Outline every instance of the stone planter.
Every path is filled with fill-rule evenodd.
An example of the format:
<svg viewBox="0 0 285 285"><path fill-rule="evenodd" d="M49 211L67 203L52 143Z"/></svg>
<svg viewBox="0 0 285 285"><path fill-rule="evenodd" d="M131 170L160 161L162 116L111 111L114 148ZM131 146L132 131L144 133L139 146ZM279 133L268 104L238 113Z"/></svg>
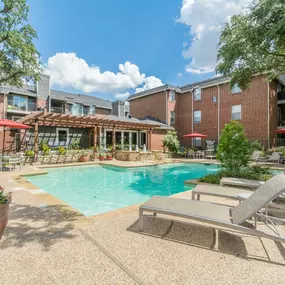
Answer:
<svg viewBox="0 0 285 285"><path fill-rule="evenodd" d="M9 208L10 203L6 204L1 204L0 207L0 241L2 237L5 229L8 223L8 221L10 210L10 206Z"/></svg>
<svg viewBox="0 0 285 285"><path fill-rule="evenodd" d="M88 156L83 156L79 157L79 161L82 162L87 162L89 160L89 156L87 155Z"/></svg>

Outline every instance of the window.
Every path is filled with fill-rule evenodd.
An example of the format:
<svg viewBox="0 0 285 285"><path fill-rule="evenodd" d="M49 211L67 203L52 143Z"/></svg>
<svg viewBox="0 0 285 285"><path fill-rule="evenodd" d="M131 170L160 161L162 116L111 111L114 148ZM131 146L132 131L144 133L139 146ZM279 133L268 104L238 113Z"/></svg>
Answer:
<svg viewBox="0 0 285 285"><path fill-rule="evenodd" d="M82 116L83 112L83 105L81 104L76 103L72 105L72 109L71 111L72 115L81 116Z"/></svg>
<svg viewBox="0 0 285 285"><path fill-rule="evenodd" d="M69 133L69 129L67 128L56 128L56 137L57 141L59 144L60 145L66 145L68 141Z"/></svg>
<svg viewBox="0 0 285 285"><path fill-rule="evenodd" d="M170 123L171 125L175 123L175 113L176 112L172 111L170 113Z"/></svg>
<svg viewBox="0 0 285 285"><path fill-rule="evenodd" d="M201 100L201 88L198 88L194 89L194 101L198 101Z"/></svg>
<svg viewBox="0 0 285 285"><path fill-rule="evenodd" d="M95 106L94 105L90 106L90 107L89 111L90 115L95 115Z"/></svg>
<svg viewBox="0 0 285 285"><path fill-rule="evenodd" d="M89 115L90 109L90 107L88 106L83 106L83 115Z"/></svg>
<svg viewBox="0 0 285 285"><path fill-rule="evenodd" d="M194 111L194 123L197 124L201 122L201 110L196 110L198 111Z"/></svg>
<svg viewBox="0 0 285 285"><path fill-rule="evenodd" d="M240 87L236 84L232 87L232 94L240 93L241 91Z"/></svg>
<svg viewBox="0 0 285 285"><path fill-rule="evenodd" d="M201 147L202 146L202 142L201 138L197 137L193 139L193 146L197 147Z"/></svg>
<svg viewBox="0 0 285 285"><path fill-rule="evenodd" d="M28 98L26 97L14 95L8 95L8 111L11 110L27 111L28 109Z"/></svg>
<svg viewBox="0 0 285 285"><path fill-rule="evenodd" d="M234 120L241 120L241 105L233 105L232 108L232 112L231 119Z"/></svg>
<svg viewBox="0 0 285 285"><path fill-rule="evenodd" d="M141 132L140 135L140 146L146 145L147 143L147 141L146 132Z"/></svg>
<svg viewBox="0 0 285 285"><path fill-rule="evenodd" d="M169 94L169 99L171 102L175 101L175 91L173 90L171 90Z"/></svg>

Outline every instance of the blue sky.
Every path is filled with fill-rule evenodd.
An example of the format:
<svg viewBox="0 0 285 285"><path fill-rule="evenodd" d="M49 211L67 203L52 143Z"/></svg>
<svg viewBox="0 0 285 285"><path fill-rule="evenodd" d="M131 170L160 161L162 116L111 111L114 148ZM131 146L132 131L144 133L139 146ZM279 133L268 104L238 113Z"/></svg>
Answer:
<svg viewBox="0 0 285 285"><path fill-rule="evenodd" d="M248 0L219 0L227 3L232 2L236 4L234 8L225 9L213 15L213 11L218 9L217 0L200 0L196 2L192 0L146 0L142 1L126 0L86 0L82 1L66 0L51 0L47 1L27 0L30 7L29 21L38 33L38 39L36 45L40 53L47 72L51 74L53 88L70 91L93 94L106 99L123 98L130 94L166 83L179 86L213 76L217 40L219 33L211 33L212 26L217 26L229 16L240 10L241 5L245 4ZM206 41L211 35L214 39L210 44ZM212 7L206 8L207 3L213 3ZM213 50L209 53L207 51L207 46ZM206 47L202 48L203 40ZM190 42L194 36L194 42Z"/></svg>

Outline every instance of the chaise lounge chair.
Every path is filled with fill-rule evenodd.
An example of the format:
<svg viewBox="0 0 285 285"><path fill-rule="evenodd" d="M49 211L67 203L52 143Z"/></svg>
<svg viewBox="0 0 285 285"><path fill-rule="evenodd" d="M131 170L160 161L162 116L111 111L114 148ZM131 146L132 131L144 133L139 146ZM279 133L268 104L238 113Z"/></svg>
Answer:
<svg viewBox="0 0 285 285"><path fill-rule="evenodd" d="M281 157L280 153L276 152L274 152L268 157L259 157L257 158L256 163L259 162L265 162L266 164L269 163L278 164L280 162L281 158Z"/></svg>
<svg viewBox="0 0 285 285"><path fill-rule="evenodd" d="M250 159L250 160L255 161L256 161L261 154L263 152L259 151L254 151L251 156Z"/></svg>
<svg viewBox="0 0 285 285"><path fill-rule="evenodd" d="M143 232L144 218L143 212L152 212L155 217L158 213L166 215L175 216L203 222L212 225L215 229L215 242L217 245L218 237L218 231L217 226L227 229L236 231L247 234L271 239L275 241L285 242L285 237L282 237L274 227L270 227L274 234L267 233L260 230L249 228L242 224L250 218L255 217L255 227L256 225L256 218L259 217L267 223L273 223L272 219L264 215L260 210L264 208L273 200L285 191L285 174L280 174L270 179L251 195L246 199L235 207L230 207L228 206L194 200L183 199L168 197L154 196L140 207L139 212L139 230Z"/></svg>
<svg viewBox="0 0 285 285"><path fill-rule="evenodd" d="M220 185L223 186L227 185L232 186L243 187L252 189L256 189L260 187L260 185L264 184L264 181L260 181L247 179L230 177L223 177L220 182Z"/></svg>

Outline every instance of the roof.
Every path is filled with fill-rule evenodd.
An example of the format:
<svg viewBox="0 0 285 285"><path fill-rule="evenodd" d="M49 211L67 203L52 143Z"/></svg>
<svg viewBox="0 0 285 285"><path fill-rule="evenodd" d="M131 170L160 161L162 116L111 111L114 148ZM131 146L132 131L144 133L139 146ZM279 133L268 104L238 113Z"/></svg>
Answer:
<svg viewBox="0 0 285 285"><path fill-rule="evenodd" d="M211 86L218 84L226 83L230 81L230 79L229 77L221 76L218 76L211 78L201 81L200 81L185 85L181 87L180 88L182 93L192 90L195 88L203 88Z"/></svg>
<svg viewBox="0 0 285 285"><path fill-rule="evenodd" d="M112 102L93 96L80 94L70 93L65 92L52 89L50 91L50 96L52 99L56 99L66 101L69 103L80 103L90 105L94 105L99 108L110 109L111 111L112 107Z"/></svg>
<svg viewBox="0 0 285 285"><path fill-rule="evenodd" d="M166 84L165 85L161 85L161 86L146 90L146 91L139 92L129 96L127 99L127 101L131 101L131 100L150 95L154 93L160 92L166 90L174 90L178 92L180 92L180 89L181 88Z"/></svg>
<svg viewBox="0 0 285 285"><path fill-rule="evenodd" d="M29 125L35 125L36 121L39 122L39 125L46 126L59 126L81 128L88 128L93 127L97 125L110 126L118 126L127 128L140 129L164 129L167 125L155 121L149 120L140 120L136 118L132 118L120 117L112 115L100 115L80 116L76 116L69 114L60 114L42 111L36 111L26 116L19 121Z"/></svg>
<svg viewBox="0 0 285 285"><path fill-rule="evenodd" d="M214 85L228 82L230 81L229 77L219 76L216 77L197 82L192 83L181 87L176 87L168 84L164 85L134 94L130 96L126 101L130 101L138 98L143 97L167 90L174 90L179 93L182 93L187 92L195 88L203 88Z"/></svg>
<svg viewBox="0 0 285 285"><path fill-rule="evenodd" d="M6 94L11 93L25 95L35 97L37 97L37 94L34 87L35 86L23 85L23 87L19 87L5 86L0 86L0 93L4 93Z"/></svg>

